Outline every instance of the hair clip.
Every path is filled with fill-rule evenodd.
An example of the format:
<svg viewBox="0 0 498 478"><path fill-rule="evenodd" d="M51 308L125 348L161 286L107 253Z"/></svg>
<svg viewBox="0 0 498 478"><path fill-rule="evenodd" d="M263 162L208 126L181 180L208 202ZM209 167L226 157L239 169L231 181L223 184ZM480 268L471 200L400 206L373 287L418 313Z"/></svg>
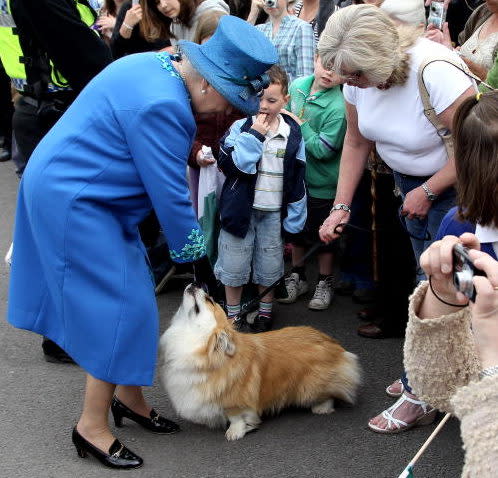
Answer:
<svg viewBox="0 0 498 478"><path fill-rule="evenodd" d="M479 102L482 96L482 92L478 92L476 95L476 101Z"/></svg>

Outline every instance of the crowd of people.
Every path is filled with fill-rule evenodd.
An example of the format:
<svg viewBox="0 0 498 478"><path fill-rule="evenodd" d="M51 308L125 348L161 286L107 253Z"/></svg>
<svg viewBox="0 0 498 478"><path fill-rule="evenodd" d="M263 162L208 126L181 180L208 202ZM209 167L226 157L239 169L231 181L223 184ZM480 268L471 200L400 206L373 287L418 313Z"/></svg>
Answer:
<svg viewBox="0 0 498 478"><path fill-rule="evenodd" d="M498 399L498 91L498 0L441 0L447 22L426 21L431 2L420 0L254 0L142 0L136 1L0 0L0 46L1 72L0 161L13 160L21 179L11 257L8 320L12 325L42 334L46 360L78 363L87 373L84 407L71 438L81 458L91 454L108 467L125 468L141 467L143 460L114 437L107 422L110 409L118 426L124 416L157 433L175 433L179 425L157 414L143 397L141 387L151 384L156 362L158 319L155 295L182 264L214 298L223 302L234 327L249 334L273 329L273 301L293 305L310 290L311 253L317 256L318 274L307 306L314 311L332 308L334 294L349 295L361 305L359 335L371 339L405 335L405 373L385 390L398 401L367 423L377 433L397 433L435 421L437 409L458 415L467 453L464 476L494 477L498 456L488 437L498 438L493 409ZM453 285L455 243L468 247L476 297L466 296ZM257 302L252 320L246 321L246 303ZM254 284L256 300L248 300ZM90 259L100 267L87 267Z"/></svg>

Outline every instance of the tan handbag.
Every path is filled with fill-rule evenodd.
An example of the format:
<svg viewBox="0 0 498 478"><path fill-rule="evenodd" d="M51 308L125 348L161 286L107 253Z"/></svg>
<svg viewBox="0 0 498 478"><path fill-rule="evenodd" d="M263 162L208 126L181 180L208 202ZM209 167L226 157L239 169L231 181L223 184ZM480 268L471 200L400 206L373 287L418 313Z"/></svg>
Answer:
<svg viewBox="0 0 498 478"><path fill-rule="evenodd" d="M443 61L451 64L464 73L479 83L482 83L482 80L472 73L464 63L459 63L451 59L438 57L433 57L431 58L426 58L420 66L418 72L418 82L421 99L424 107L424 113L427 118L435 128L438 134L443 141L449 158L454 157L454 152L452 136L451 132L447 128L439 119L431 103L429 94L423 78L423 73L426 67L430 64L437 61Z"/></svg>

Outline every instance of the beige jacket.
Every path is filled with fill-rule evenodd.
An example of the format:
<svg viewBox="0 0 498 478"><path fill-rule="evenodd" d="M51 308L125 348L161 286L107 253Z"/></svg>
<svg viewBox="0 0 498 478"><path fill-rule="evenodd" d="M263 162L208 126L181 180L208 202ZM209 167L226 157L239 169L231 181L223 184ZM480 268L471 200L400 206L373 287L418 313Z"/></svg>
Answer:
<svg viewBox="0 0 498 478"><path fill-rule="evenodd" d="M428 282L422 282L415 290L410 299L409 314L404 350L404 365L413 391L419 397L442 411L453 413L461 420L461 432L466 454L462 478L494 478L498 476L498 375L478 380L480 365L471 330L470 308L466 307L455 313L432 319L419 319L416 314L428 288Z"/></svg>

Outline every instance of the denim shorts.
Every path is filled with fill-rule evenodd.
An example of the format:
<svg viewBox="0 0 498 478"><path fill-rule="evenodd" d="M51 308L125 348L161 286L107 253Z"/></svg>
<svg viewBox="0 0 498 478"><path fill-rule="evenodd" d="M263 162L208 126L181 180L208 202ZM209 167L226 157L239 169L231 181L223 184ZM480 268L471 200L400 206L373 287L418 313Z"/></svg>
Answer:
<svg viewBox="0 0 498 478"><path fill-rule="evenodd" d="M249 229L245 237L241 238L235 236L222 229L218 241L218 259L215 265L214 272L217 279L227 286L236 287L249 283L252 269L252 282L266 287L271 285L284 275L283 244L281 233L281 211L262 211L253 209Z"/></svg>

